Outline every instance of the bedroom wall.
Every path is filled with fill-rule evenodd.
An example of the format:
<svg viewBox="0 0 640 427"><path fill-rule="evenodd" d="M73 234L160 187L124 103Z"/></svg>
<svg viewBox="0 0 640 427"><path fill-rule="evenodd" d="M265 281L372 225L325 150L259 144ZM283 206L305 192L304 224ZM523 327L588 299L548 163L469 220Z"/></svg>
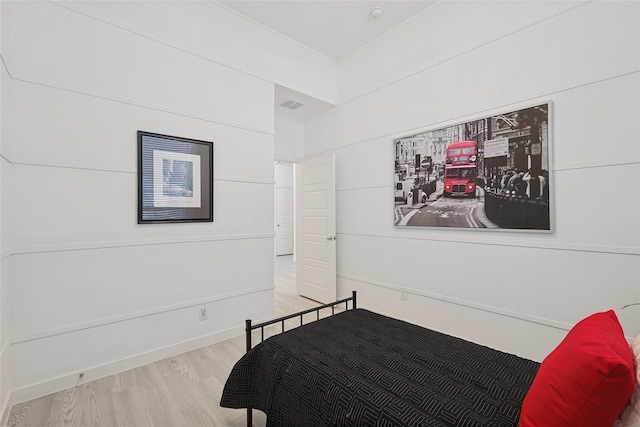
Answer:
<svg viewBox="0 0 640 427"><path fill-rule="evenodd" d="M539 361L543 359L577 321L591 313L640 301L640 193L634 188L640 180L640 21L638 2L444 2L339 63L339 106L306 122L305 156L336 153L337 264L339 297L348 296L352 289L358 290L361 306ZM442 229L410 229L393 227L393 139L549 100L552 104L554 232L550 234ZM640 334L640 308L632 307L618 313L628 338ZM400 288L409 291L406 302L400 299Z"/></svg>
<svg viewBox="0 0 640 427"><path fill-rule="evenodd" d="M9 165L3 154L4 126L3 128L2 112L4 109L4 100L3 96L6 85L6 80L7 76L3 67L0 67L0 414L3 413L9 398L9 338L9 314L8 281L6 280L8 269L7 262L8 258L9 238L8 227L6 221L8 217L6 213L9 203L8 193L7 189L9 181L8 177ZM2 55L2 9L0 6L0 55Z"/></svg>
<svg viewBox="0 0 640 427"><path fill-rule="evenodd" d="M239 334L246 318L268 318L273 309L274 82L317 97L335 101L335 63L232 13L215 2L2 2L3 61L1 174L2 206L1 337L2 345L0 399L11 393L9 405L78 384L80 372L87 381ZM214 142L214 223L137 225L137 129ZM208 321L198 321L198 306L208 305ZM7 188L14 197L7 210Z"/></svg>
<svg viewBox="0 0 640 427"><path fill-rule="evenodd" d="M275 159L282 161L294 163L304 158L304 133L305 131L304 120L281 113L276 113L275 118Z"/></svg>
<svg viewBox="0 0 640 427"><path fill-rule="evenodd" d="M94 20L110 23L127 32L136 33L177 49L182 50L209 62L214 62L332 104L337 101L337 70L335 61L231 9L216 1L182 0L155 2L160 4L149 5L145 2L131 1L122 2L116 7L109 1L53 1L56 5L74 10ZM153 7L153 12L149 14L149 7Z"/></svg>

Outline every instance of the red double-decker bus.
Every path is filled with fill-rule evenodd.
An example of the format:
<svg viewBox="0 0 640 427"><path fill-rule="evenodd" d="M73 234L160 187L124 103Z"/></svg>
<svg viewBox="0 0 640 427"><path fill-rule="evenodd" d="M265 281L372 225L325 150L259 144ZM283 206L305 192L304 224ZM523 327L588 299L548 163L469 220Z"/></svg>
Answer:
<svg viewBox="0 0 640 427"><path fill-rule="evenodd" d="M474 141L460 141L452 143L447 147L444 178L444 186L443 197L467 195L466 196L476 197L477 159L477 143Z"/></svg>

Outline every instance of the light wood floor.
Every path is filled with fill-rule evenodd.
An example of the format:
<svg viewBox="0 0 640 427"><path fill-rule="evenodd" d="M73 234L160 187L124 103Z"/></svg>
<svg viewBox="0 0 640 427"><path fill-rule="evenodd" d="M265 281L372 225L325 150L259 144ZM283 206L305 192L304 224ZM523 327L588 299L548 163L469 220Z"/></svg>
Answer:
<svg viewBox="0 0 640 427"><path fill-rule="evenodd" d="M232 367L245 351L245 336L235 338L133 369L13 406L0 425L10 427L34 427L95 426L109 427L126 426L180 427L184 426L195 427L216 426L225 427L246 426L246 410L227 409L219 406L223 386ZM295 267L291 256L275 258L275 306L276 316L282 316L319 305L315 302L298 296L295 292ZM265 415L259 411L254 411L254 426L265 426Z"/></svg>

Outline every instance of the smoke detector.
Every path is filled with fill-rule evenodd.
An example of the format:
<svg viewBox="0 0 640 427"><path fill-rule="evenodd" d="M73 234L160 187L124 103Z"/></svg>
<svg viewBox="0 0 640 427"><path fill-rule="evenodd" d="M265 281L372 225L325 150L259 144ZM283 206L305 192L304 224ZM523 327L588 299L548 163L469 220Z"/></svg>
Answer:
<svg viewBox="0 0 640 427"><path fill-rule="evenodd" d="M375 7L371 10L370 15L375 19L376 19L382 16L383 12L383 8L379 7Z"/></svg>

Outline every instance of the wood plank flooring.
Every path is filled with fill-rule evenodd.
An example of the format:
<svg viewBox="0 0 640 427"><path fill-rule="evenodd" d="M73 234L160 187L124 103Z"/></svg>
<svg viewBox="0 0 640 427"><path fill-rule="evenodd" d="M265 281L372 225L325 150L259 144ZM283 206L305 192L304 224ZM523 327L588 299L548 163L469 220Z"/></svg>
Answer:
<svg viewBox="0 0 640 427"><path fill-rule="evenodd" d="M246 410L220 408L219 403L224 383L234 364L244 353L245 340L244 335L228 340L133 369L13 406L5 415L1 425L5 427L72 427L76 426L115 427L121 426L134 427L246 427ZM275 316L282 316L319 305L315 302L299 296L295 292L295 265L291 256L275 258ZM254 426L265 426L265 415L259 411L254 411ZM287 328L299 325L299 321L288 321ZM266 331L267 336L273 334L276 330ZM304 318L304 324L312 320ZM260 335L257 331L254 340Z"/></svg>

